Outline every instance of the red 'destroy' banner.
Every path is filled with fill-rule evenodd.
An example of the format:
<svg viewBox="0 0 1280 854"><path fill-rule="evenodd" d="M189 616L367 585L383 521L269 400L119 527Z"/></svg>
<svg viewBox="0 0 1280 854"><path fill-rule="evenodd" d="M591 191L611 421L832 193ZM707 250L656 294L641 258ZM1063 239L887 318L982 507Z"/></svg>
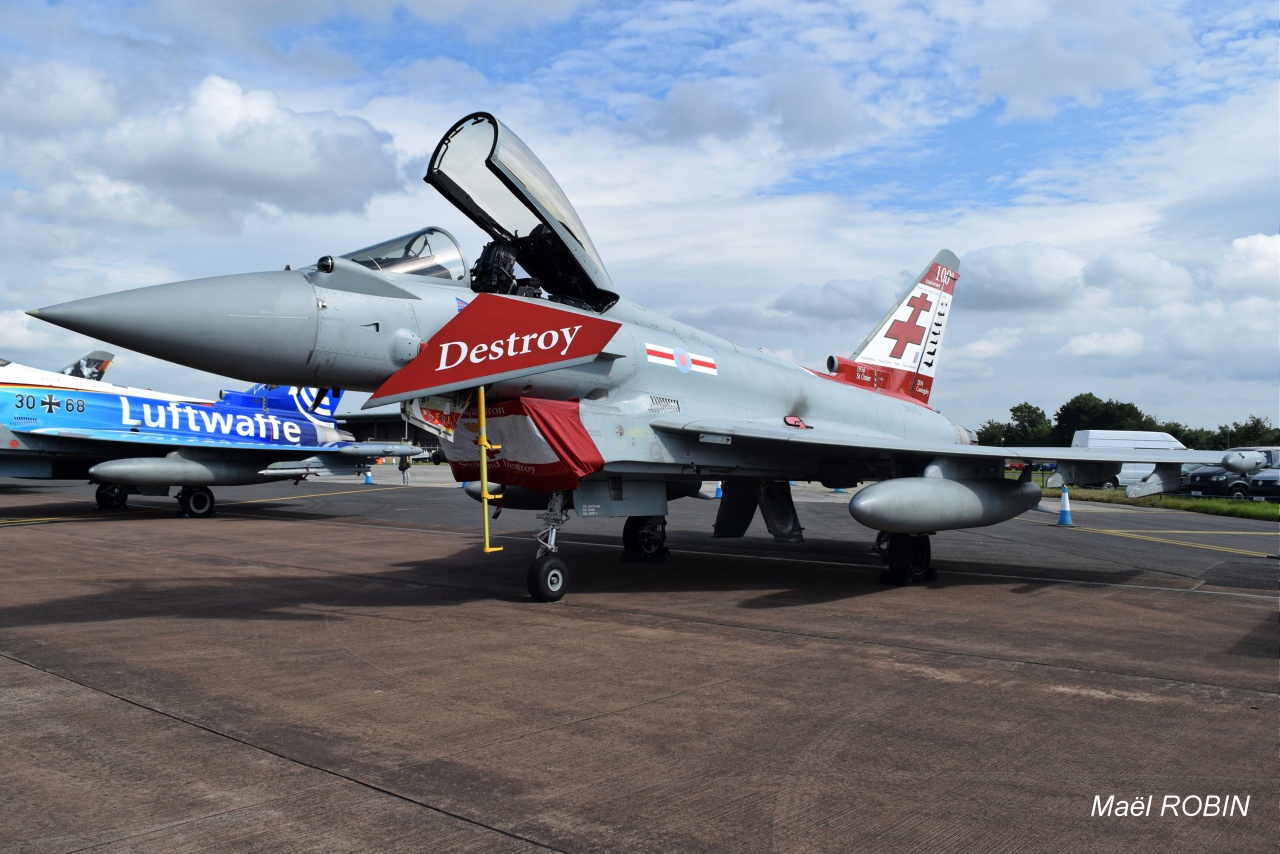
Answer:
<svg viewBox="0 0 1280 854"><path fill-rule="evenodd" d="M430 390L459 383L475 383L495 375L542 368L598 355L622 325L617 322L568 311L543 304L490 294L480 294L420 347L418 356L409 364L389 378L374 394L371 401L402 394Z"/></svg>

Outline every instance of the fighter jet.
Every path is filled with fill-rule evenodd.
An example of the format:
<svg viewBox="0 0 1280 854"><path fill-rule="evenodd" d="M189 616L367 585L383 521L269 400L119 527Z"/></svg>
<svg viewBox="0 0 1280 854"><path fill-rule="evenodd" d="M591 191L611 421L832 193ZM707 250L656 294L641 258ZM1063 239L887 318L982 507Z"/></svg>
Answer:
<svg viewBox="0 0 1280 854"><path fill-rule="evenodd" d="M487 504L542 511L527 585L534 599L551 602L563 596L569 575L555 538L573 510L582 518L625 517L623 555L640 560L665 558L665 521L671 501L697 495L704 480L724 483L713 536L742 537L759 508L770 533L784 543L803 537L788 482L809 481L843 489L870 482L851 498L850 514L886 539L884 582L900 585L932 577L930 533L1000 523L1035 507L1042 495L1026 469L1019 480L1005 479L1005 460L1056 461L1079 482L1104 480L1126 462L1154 463L1154 471L1131 495L1176 489L1182 463L1218 461L1222 452L987 447L928 405L942 337L960 271L957 257L941 250L850 360L833 355L823 374L653 313L621 297L576 211L542 163L520 139L490 113L473 113L449 129L433 153L425 180L491 237L471 271L449 233L432 227L346 256L326 255L307 268L188 281L99 296L29 312L59 326L192 367L264 382L372 391L368 406L400 402L404 418L438 435L456 478L477 482L471 491Z"/></svg>
<svg viewBox="0 0 1280 854"><path fill-rule="evenodd" d="M217 402L119 386L76 375L70 368L101 361L91 372L100 375L112 356L99 352L55 374L0 359L0 476L21 478L88 479L97 485L96 500L101 509L123 509L130 494L167 495L175 485L181 514L203 518L214 514L216 501L209 487L363 472L373 456L414 455L421 449L408 445L354 442L352 435L338 429L331 411L337 399L318 400L315 390L257 385L242 392L225 391Z"/></svg>

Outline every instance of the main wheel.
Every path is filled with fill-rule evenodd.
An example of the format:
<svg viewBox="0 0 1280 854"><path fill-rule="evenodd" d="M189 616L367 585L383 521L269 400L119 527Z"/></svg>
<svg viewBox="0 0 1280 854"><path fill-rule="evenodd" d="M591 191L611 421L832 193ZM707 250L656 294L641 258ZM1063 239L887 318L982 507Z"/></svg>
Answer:
<svg viewBox="0 0 1280 854"><path fill-rule="evenodd" d="M555 602L562 598L567 582L567 565L556 553L547 553L536 558L530 566L527 577L527 584L530 594L535 601L544 602Z"/></svg>
<svg viewBox="0 0 1280 854"><path fill-rule="evenodd" d="M627 519L623 531L624 554L642 561L664 560L670 555L665 546L666 533L665 528L665 516L632 516Z"/></svg>
<svg viewBox="0 0 1280 854"><path fill-rule="evenodd" d="M183 489L178 496L179 505L184 515L195 518L206 518L214 515L216 501L213 494L207 487L198 487L191 489Z"/></svg>
<svg viewBox="0 0 1280 854"><path fill-rule="evenodd" d="M888 564L888 542L891 535L885 531L879 531L873 546L873 550L880 558L883 563Z"/></svg>
<svg viewBox="0 0 1280 854"><path fill-rule="evenodd" d="M928 536L915 536L903 534L890 534L888 541L888 566L881 574L881 582L901 586L931 579L932 575L929 565L931 557L931 545Z"/></svg>
<svg viewBox="0 0 1280 854"><path fill-rule="evenodd" d="M104 510L122 509L127 505L128 494L124 486L117 484L102 484L97 487L95 496L98 508Z"/></svg>

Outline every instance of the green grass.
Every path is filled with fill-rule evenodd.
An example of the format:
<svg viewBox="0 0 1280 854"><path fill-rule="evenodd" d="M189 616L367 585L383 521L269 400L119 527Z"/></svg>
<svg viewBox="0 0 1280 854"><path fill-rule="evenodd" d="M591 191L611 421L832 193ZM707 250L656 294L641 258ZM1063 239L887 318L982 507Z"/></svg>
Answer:
<svg viewBox="0 0 1280 854"><path fill-rule="evenodd" d="M1232 517L1274 522L1280 522L1280 504L1225 498L1204 498L1166 494L1133 499L1126 498L1122 490L1106 490L1069 487L1069 496L1074 500L1180 510Z"/></svg>

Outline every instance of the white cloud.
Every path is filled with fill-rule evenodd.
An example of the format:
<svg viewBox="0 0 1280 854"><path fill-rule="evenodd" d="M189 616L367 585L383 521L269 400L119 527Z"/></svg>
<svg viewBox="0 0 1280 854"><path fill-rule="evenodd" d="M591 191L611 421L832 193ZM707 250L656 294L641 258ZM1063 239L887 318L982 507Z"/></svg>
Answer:
<svg viewBox="0 0 1280 854"><path fill-rule="evenodd" d="M1006 356L1022 346L1024 330L1017 327L997 327L989 329L983 337L959 346L951 346L945 341L942 356L947 378L968 374L980 377L988 377L998 373Z"/></svg>
<svg viewBox="0 0 1280 854"><path fill-rule="evenodd" d="M264 4L258 0L226 0L213 4L192 0L154 0L135 9L134 19L139 22L159 20L170 26L194 30L214 39L221 45L232 46L261 38L275 28L301 28L342 16L353 16L379 27L394 26L394 14L401 9L425 21L455 25L472 39L491 40L514 29L563 20L584 4L584 0L422 0L276 0Z"/></svg>
<svg viewBox="0 0 1280 854"><path fill-rule="evenodd" d="M273 94L263 90L245 92L233 81L211 75L192 90L190 102L180 110L165 115L124 122L104 136L100 153L92 160L109 172L148 186L151 192L190 205L267 203L286 210L309 210L319 206L340 210L360 210L373 193L399 187L388 137L357 117L320 113L299 114L281 106Z"/></svg>
<svg viewBox="0 0 1280 854"><path fill-rule="evenodd" d="M115 118L117 110L115 89L99 71L58 62L52 62L33 66L12 68L0 74L0 122L5 134L59 132L85 126L105 124Z"/></svg>
<svg viewBox="0 0 1280 854"><path fill-rule="evenodd" d="M265 208L281 211L360 211L375 194L401 188L390 137L360 118L329 113L297 113L280 105L276 96L265 90L245 91L235 82L211 75L194 87L187 103L154 114L126 117L100 134L81 134L51 145L42 142L17 147L9 154L29 175L48 176L41 191L16 193L13 200L20 210L58 215L82 221L125 222L156 229L186 225L236 231L246 213Z"/></svg>
<svg viewBox="0 0 1280 854"><path fill-rule="evenodd" d="M885 277L878 277L868 280L834 280L817 287L807 286L795 287L778 297L771 306L774 310L827 321L840 320L855 320L869 325L882 316L903 292L907 284Z"/></svg>
<svg viewBox="0 0 1280 854"><path fill-rule="evenodd" d="M1097 107L1105 90L1146 88L1159 71L1192 47L1185 23L1157 2L1066 1L1025 3L1011 15L1007 4L997 4L961 38L958 54L981 67L980 89L1006 102L1006 118L1050 118L1066 103Z"/></svg>
<svg viewBox="0 0 1280 854"><path fill-rule="evenodd" d="M706 136L713 136L723 140L733 139L741 136L750 130L752 123L750 114L735 102L734 94L723 86L707 81L677 82L668 92L664 100L653 104L638 120L640 127L656 138L675 143L688 143Z"/></svg>
<svg viewBox="0 0 1280 854"><path fill-rule="evenodd" d="M1070 357L1087 357L1098 356L1112 358L1121 358L1130 357L1142 352L1145 341L1142 333L1126 328L1107 331L1097 331L1082 335L1072 336L1063 347L1058 350L1059 354Z"/></svg>
<svg viewBox="0 0 1280 854"><path fill-rule="evenodd" d="M1086 286L1104 291L1118 302L1148 301L1153 297L1159 301L1179 300L1189 296L1193 287L1193 279L1188 271L1148 252L1138 252L1122 247L1117 247L1108 250L1088 265L1083 272L1083 280Z"/></svg>
<svg viewBox="0 0 1280 854"><path fill-rule="evenodd" d="M1280 235L1270 234L1257 234L1233 240L1229 251L1219 267L1215 280L1218 285L1229 290L1249 292L1260 295L1270 294L1274 297L1280 289Z"/></svg>
<svg viewBox="0 0 1280 854"><path fill-rule="evenodd" d="M1014 246L993 246L967 253L962 260L957 299L963 298L963 307L968 310L1009 312L1029 309L1042 310L1064 306L1076 302L1080 297L1082 273L1085 267L1084 260L1070 252L1051 246L1024 243Z"/></svg>
<svg viewBox="0 0 1280 854"><path fill-rule="evenodd" d="M782 74L770 83L766 104L769 111L778 117L778 133L783 141L798 151L805 152L815 149L851 150L863 147L879 129L879 124L870 117L858 97L847 91L838 73L830 69L811 68Z"/></svg>
<svg viewBox="0 0 1280 854"><path fill-rule="evenodd" d="M4 352L0 354L0 358L6 358L12 361L18 354L41 353L64 341L70 333L60 333L55 328L34 319L19 310L0 310L0 342L3 342ZM74 336L77 340L84 341L83 336Z"/></svg>

